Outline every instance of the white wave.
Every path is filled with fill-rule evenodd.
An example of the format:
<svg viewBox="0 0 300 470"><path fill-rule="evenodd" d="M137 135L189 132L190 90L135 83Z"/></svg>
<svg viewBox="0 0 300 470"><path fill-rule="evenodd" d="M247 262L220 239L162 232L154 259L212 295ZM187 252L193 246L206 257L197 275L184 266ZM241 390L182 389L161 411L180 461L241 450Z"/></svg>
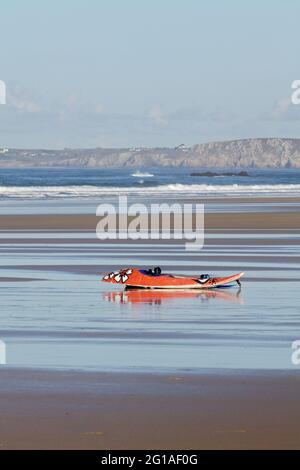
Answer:
<svg viewBox="0 0 300 470"><path fill-rule="evenodd" d="M0 199L7 198L40 199L45 198L94 198L102 196L134 194L147 195L176 195L176 193L191 195L205 196L222 195L226 196L281 195L300 195L300 184L259 185L240 185L236 184L230 185L221 185L193 184L189 185L181 184L171 184L149 187L98 187L86 185L80 186L36 186L24 187L0 186Z"/></svg>
<svg viewBox="0 0 300 470"><path fill-rule="evenodd" d="M142 177L140 178L147 177L153 177L154 175L150 173L137 171L137 172L131 174L131 176L136 177Z"/></svg>
<svg viewBox="0 0 300 470"><path fill-rule="evenodd" d="M185 184L176 183L174 184L167 185L168 189L175 191L186 191L199 193L204 194L209 193L224 194L237 193L248 194L246 193L252 194L258 192L261 194L266 193L286 193L284 192L299 193L300 191L300 184L269 184L247 185L234 184L230 185L221 185L199 184L183 185Z"/></svg>

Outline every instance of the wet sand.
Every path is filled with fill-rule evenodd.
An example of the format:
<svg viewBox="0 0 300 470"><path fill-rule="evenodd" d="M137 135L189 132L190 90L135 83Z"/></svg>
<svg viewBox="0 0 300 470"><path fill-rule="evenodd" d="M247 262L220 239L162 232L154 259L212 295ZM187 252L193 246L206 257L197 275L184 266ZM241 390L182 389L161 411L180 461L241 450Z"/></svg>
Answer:
<svg viewBox="0 0 300 470"><path fill-rule="evenodd" d="M275 373L246 374L242 371L232 374L209 374L204 372L199 376L176 375L102 374L96 373L28 371L1 371L0 410L0 449L200 449L300 449L299 427L300 409L298 405L300 389L300 376L293 373Z"/></svg>
<svg viewBox="0 0 300 470"><path fill-rule="evenodd" d="M246 213L241 211L233 213L228 212L215 214L207 213L205 216L205 226L206 230L220 229L221 230L247 230L280 229L291 230L300 229L300 212L273 212L269 213L263 212L256 212ZM62 231L66 230L81 231L95 231L100 218L92 215L73 215L68 214L64 215L0 215L0 230L41 230Z"/></svg>
<svg viewBox="0 0 300 470"><path fill-rule="evenodd" d="M298 339L299 331L300 214L287 205L300 201L293 198L233 199L242 206L240 212L206 213L205 221L207 235L204 251L188 254L177 240L126 241L112 240L101 242L95 238L95 228L99 219L91 215L0 215L1 285L2 298L0 339L6 341L8 364L0 366L0 449L300 449L299 422L300 368L291 365L291 341ZM161 264L166 271L174 272L210 272L247 271L242 292L236 290L214 291L206 294L126 293L121 286L114 289L99 283L100 274L128 264L136 266ZM245 212L243 202L279 204L273 212ZM281 203L287 204L283 210L278 208Z"/></svg>

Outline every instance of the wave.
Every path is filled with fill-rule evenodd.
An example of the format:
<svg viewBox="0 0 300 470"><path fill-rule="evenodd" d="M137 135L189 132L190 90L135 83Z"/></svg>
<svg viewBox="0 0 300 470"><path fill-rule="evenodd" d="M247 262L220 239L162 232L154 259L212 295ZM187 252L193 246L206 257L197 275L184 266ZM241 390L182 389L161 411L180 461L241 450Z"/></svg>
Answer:
<svg viewBox="0 0 300 470"><path fill-rule="evenodd" d="M181 196L185 194L189 195L206 196L239 196L280 195L291 196L296 195L300 196L300 184L248 185L237 185L239 184L225 185L191 184L189 185L176 183L174 184L162 185L147 187L110 187L98 186L100 187L86 185L80 186L28 186L24 187L14 186L0 186L0 199L15 198L31 199L64 198L96 198L102 196L110 196L137 194L145 196L174 195L179 192Z"/></svg>
<svg viewBox="0 0 300 470"><path fill-rule="evenodd" d="M262 194L267 193L287 193L300 194L300 184L266 184L246 185L236 184L226 185L196 184L187 185L183 184L176 183L168 185L168 188L174 191L182 191L197 192L203 194L212 193L221 194L225 194L229 195L230 193L237 194L253 194L258 193Z"/></svg>
<svg viewBox="0 0 300 470"><path fill-rule="evenodd" d="M150 173L137 171L137 172L131 174L131 176L136 177L142 177L140 178L147 177L153 177L154 175Z"/></svg>

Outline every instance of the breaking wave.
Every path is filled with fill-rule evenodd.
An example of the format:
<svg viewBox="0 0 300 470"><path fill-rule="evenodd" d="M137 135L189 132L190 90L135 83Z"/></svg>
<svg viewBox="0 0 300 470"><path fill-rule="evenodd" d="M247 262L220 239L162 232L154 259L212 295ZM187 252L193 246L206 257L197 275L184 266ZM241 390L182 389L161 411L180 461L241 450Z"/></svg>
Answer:
<svg viewBox="0 0 300 470"><path fill-rule="evenodd" d="M146 172L142 172L138 171L136 172L131 174L131 176L135 177L139 177L144 178L151 177L155 176L153 174Z"/></svg>
<svg viewBox="0 0 300 470"><path fill-rule="evenodd" d="M148 196L170 195L174 196L177 193L181 195L185 194L189 196L193 195L202 196L256 196L263 195L300 196L300 184L246 185L233 184L229 185L188 184L171 184L146 187L119 187L97 186L84 185L80 186L0 186L0 199L15 198L32 199L55 198L96 198L102 196L109 196L137 194Z"/></svg>

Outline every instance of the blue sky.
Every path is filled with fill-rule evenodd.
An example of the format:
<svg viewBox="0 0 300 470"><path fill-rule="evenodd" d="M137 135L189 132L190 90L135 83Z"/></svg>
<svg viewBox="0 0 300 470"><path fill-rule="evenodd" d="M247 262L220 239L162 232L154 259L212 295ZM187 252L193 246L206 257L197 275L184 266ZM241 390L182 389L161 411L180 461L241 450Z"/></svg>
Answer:
<svg viewBox="0 0 300 470"><path fill-rule="evenodd" d="M5 81L7 86L7 105L0 105L0 146L19 147L54 147L133 146L137 145L158 146L238 138L276 136L299 137L300 108L290 103L292 81L300 78L299 50L300 46L300 2L289 0L283 2L272 0L245 2L230 0L209 1L183 0L51 0L11 0L0 6L1 26L0 79Z"/></svg>

